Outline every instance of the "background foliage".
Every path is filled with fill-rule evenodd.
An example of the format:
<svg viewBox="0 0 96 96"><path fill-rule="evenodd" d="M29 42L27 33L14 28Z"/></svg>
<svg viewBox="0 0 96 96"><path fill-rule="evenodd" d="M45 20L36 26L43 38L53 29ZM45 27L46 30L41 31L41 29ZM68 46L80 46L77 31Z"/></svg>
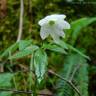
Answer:
<svg viewBox="0 0 96 96"><path fill-rule="evenodd" d="M21 42L21 45L19 43L19 49L22 49L21 50L28 46L29 44L30 46L30 42L33 42L33 44L38 44L38 46L40 46L40 42L43 42L42 41L39 35L39 31L40 29L37 23L40 19L47 15L55 13L62 14L66 14L67 16L67 21L71 22L72 28L72 29L68 31L66 30L67 39L66 37L65 41L69 43L75 47L81 50L81 52L85 52L91 59L91 61L88 61L84 58L70 50L69 49L68 56L58 54L66 52L56 46L50 48L51 46L46 45L48 49L54 50L58 52L59 51L59 53L54 52L51 53L51 52L47 50L47 54L49 57L48 59L49 63L48 68L50 68L60 74L64 77L67 76L68 80L71 75L72 75L72 71L75 65L73 64L77 64L79 61L81 67L72 80L72 82L76 82L74 84L78 85L79 83L78 89L80 86L80 91L84 96L88 96L88 94L91 96L95 96L96 94L95 90L96 88L96 81L95 83L96 75L96 65L95 67L96 62L95 57L96 59L96 50L95 52L96 46L96 12L96 8L95 4L83 4L82 2L78 4L67 2L63 0L24 0L24 18L23 31L23 35L22 39L31 39L33 40L25 44ZM5 3L5 10L1 11L0 10L0 47L1 53L7 48L14 43L16 44L12 47L13 52L14 51L16 47L17 49L16 41L19 28L19 22L20 2L17 0L7 0L7 6ZM1 74L0 75L0 84L0 88L2 87L6 88L8 87L15 88L21 90L33 89L29 87L32 87L34 82L30 82L30 78L31 78L29 73L24 73L20 72L15 74L8 73L9 71L11 72L16 71L20 69L25 69L30 67L28 66L31 66L29 60L31 56L29 54L28 58L27 58L4 62L5 58L3 61L1 58L1 62L0 65L4 64L3 65L4 67L3 71L7 73ZM48 93L52 93L57 92L56 95L59 96L69 96L68 92L69 93L73 96L77 96L77 94L73 92L72 88L64 82L49 74L47 74L45 80L39 85L41 86L36 86L38 90L37 91L46 89L48 90L52 90ZM11 93L4 92L0 92L0 96L10 96ZM91 2L95 2L95 0L89 1L91 0L84 0L82 1ZM25 56L31 52L27 53L26 54L27 50L24 50L23 56L25 53ZM22 57L19 52L14 58L18 58L18 54ZM2 81L2 80L6 80L7 79L6 85L5 83L2 83L6 81ZM28 96L26 94L22 94L22 96ZM14 95L17 96L21 96L21 95L16 94ZM22 45L26 45L25 46L24 48L22 48ZM39 47L35 46L34 47L38 49L38 48ZM46 60L47 57L45 55L45 60ZM57 89L54 88L55 85ZM12 81L11 85L9 82L11 82ZM1 14L3 12L4 15ZM67 92L66 90L69 88ZM40 54L42 55L41 51ZM30 86L27 85L30 84ZM80 2L79 0L77 1ZM37 53L39 52L38 50ZM2 69L1 67L0 70ZM47 77L49 76L50 78Z"/></svg>

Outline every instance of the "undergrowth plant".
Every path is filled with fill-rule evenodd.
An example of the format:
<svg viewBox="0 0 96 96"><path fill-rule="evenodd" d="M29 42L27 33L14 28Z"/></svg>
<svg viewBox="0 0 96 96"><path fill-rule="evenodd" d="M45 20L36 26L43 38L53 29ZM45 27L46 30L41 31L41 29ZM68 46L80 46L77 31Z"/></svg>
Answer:
<svg viewBox="0 0 96 96"><path fill-rule="evenodd" d="M10 96L15 94L16 96L36 96L42 94L40 95L51 96L88 96L88 65L87 60L91 59L86 55L83 52L87 50L80 50L74 47L75 41L79 38L79 34L82 28L83 28L95 21L96 21L96 18L82 18L78 20L74 21L70 24L66 21L64 20L66 16L64 15L53 14L55 15L50 15L39 21L38 23L41 27L40 33L41 39L42 39L41 44L36 44L35 40L34 39L30 40L19 40L13 44L2 53L0 57L2 62L4 59L4 62L0 64L4 67L11 72L9 72L4 73L0 74L0 92L0 96ZM48 52L59 52L57 53L62 54L65 56L64 60L63 65L59 72L56 73L56 72L49 68L48 60L50 56L49 56ZM53 91L51 95L45 91L44 93L39 90L45 88L46 88L45 84L41 84L47 81L46 78L50 77L50 75L48 75L48 73L56 77L56 80L53 82L56 84L52 91ZM29 61L26 61L26 66L22 64L19 63L26 59ZM21 68L15 68L12 69L13 66L18 66ZM45 39L50 36L52 39L51 38ZM25 77L24 71L27 75ZM22 86L20 86L20 83L22 83ZM22 93L22 95L19 95L19 93ZM9 62L9 67L6 63L8 64ZM25 94L29 94L30 95L25 95ZM29 62L30 60L30 64L28 64ZM15 89L13 88L15 85ZM24 91L20 90L23 89ZM65 36L68 35L68 37ZM68 40L71 39L71 41ZM62 37L64 38L59 38Z"/></svg>

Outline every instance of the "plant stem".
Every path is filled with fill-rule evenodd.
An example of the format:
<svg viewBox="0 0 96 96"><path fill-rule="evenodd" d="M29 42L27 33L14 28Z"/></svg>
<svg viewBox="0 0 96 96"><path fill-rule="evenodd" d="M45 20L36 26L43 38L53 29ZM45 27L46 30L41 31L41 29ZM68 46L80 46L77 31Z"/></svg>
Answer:
<svg viewBox="0 0 96 96"><path fill-rule="evenodd" d="M26 91L13 89L8 89L0 88L0 91L10 91L16 94L33 94L33 91ZM49 96L53 96L52 95L40 93L37 93L37 95Z"/></svg>
<svg viewBox="0 0 96 96"><path fill-rule="evenodd" d="M47 71L52 74L61 79L67 82L78 94L78 96L82 96L81 95L79 91L74 85L71 81L67 80L59 75L59 74L56 73L51 70Z"/></svg>
<svg viewBox="0 0 96 96"><path fill-rule="evenodd" d="M20 17L19 26L19 30L17 40L18 43L21 39L23 30L23 21L24 9L24 1L22 0L20 2Z"/></svg>

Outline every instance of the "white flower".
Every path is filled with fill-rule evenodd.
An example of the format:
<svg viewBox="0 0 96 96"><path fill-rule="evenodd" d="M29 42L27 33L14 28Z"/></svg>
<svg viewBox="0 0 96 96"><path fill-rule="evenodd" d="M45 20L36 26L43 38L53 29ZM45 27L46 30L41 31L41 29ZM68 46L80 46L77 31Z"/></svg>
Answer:
<svg viewBox="0 0 96 96"><path fill-rule="evenodd" d="M43 40L49 36L50 34L51 36L55 42L59 40L61 36L62 37L63 37L64 39L65 35L63 31L63 29L70 29L70 25L67 21L63 20L67 17L64 15L55 14L53 15L47 16L43 19L42 19L37 23L41 26L40 35Z"/></svg>

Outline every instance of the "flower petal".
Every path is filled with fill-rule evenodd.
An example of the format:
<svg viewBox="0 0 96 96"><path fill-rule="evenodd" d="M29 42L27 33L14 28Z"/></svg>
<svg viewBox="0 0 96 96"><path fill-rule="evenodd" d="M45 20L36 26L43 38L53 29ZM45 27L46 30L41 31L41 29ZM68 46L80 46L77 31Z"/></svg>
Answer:
<svg viewBox="0 0 96 96"><path fill-rule="evenodd" d="M44 26L42 25L47 24L50 20L55 21L59 20L60 18L61 20L66 18L66 15L60 14L62 15L55 14L53 15L47 16L43 19L42 19L37 23L41 26Z"/></svg>
<svg viewBox="0 0 96 96"><path fill-rule="evenodd" d="M48 23L48 20L44 18L45 19L41 19L38 23L41 27L42 26L46 24L47 21Z"/></svg>
<svg viewBox="0 0 96 96"><path fill-rule="evenodd" d="M54 30L53 32L50 32L50 34L53 39L55 43L59 41L60 39L58 35L56 34L55 34Z"/></svg>
<svg viewBox="0 0 96 96"><path fill-rule="evenodd" d="M54 33L55 35L56 33L59 37L63 37L64 39L65 35L64 31L60 29L56 26L51 29Z"/></svg>
<svg viewBox="0 0 96 96"><path fill-rule="evenodd" d="M48 37L49 33L47 28L44 26L42 26L40 31L40 35L43 41L46 37Z"/></svg>
<svg viewBox="0 0 96 96"><path fill-rule="evenodd" d="M59 31L57 32L56 30L56 34L58 34L60 36L64 38L65 37L65 33L63 31Z"/></svg>
<svg viewBox="0 0 96 96"><path fill-rule="evenodd" d="M66 15L62 14L61 15L57 14L55 14L53 15L47 16L48 19L65 19L66 17Z"/></svg>
<svg viewBox="0 0 96 96"><path fill-rule="evenodd" d="M63 20L59 20L57 23L57 27L62 30L65 29L70 29L70 25L67 21Z"/></svg>

